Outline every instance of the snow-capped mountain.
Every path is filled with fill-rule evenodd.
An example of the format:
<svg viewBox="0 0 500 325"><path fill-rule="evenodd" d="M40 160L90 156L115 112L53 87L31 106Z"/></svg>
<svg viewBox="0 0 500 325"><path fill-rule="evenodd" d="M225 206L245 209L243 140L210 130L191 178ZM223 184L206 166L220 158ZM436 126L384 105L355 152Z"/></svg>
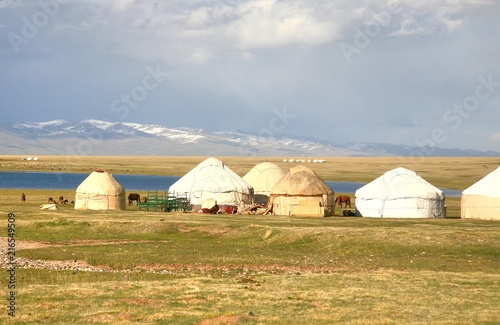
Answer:
<svg viewBox="0 0 500 325"><path fill-rule="evenodd" d="M170 128L160 125L119 122L110 122L98 120L86 120L74 123L63 120L51 120L53 121L14 123L0 125L0 154L91 155L215 155L238 156L253 155L286 156L410 156L423 149L417 147L389 144L357 143L347 143L331 142L287 136L270 137L242 131L223 130L219 131L207 131L202 129L182 128ZM499 152L436 148L432 148L432 156L500 156Z"/></svg>

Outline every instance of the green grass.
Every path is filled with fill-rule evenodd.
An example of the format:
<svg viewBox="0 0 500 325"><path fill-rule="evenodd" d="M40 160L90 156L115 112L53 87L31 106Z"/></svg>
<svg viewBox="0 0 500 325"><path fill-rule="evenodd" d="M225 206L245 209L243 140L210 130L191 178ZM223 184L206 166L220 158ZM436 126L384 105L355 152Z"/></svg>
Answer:
<svg viewBox="0 0 500 325"><path fill-rule="evenodd" d="M280 324L284 323L309 324L398 324L403 323L464 324L499 323L500 319L497 309L500 298L500 243L498 222L453 219L443 220L397 220L350 218L306 218L220 215L216 216L130 211L109 213L68 210L57 217L43 212L17 213L18 241L44 243L45 247L19 250L19 256L47 260L84 260L93 265L111 268L114 272L94 272L18 269L18 324L46 323L65 324L107 323L114 324L146 323L151 324Z"/></svg>
<svg viewBox="0 0 500 325"><path fill-rule="evenodd" d="M70 270L17 269L17 315L13 322L20 324L137 324L427 324L499 324L500 282L500 222L459 219L460 198L447 198L448 220L408 220L330 217L326 218L298 218L281 216L205 215L138 211L135 206L123 211L77 211L70 205L60 205L57 211L40 211L37 207L51 197L74 198L74 191L26 190L27 202L20 204L20 190L0 190L0 214L6 216L10 212L16 213L16 238L18 242L17 257L53 261L80 261L109 270L105 272L89 272ZM436 159L417 164L417 169L430 178L451 187L467 185L498 163L498 159ZM364 180L401 163L401 159L369 158L333 158L317 169L326 179ZM136 168L145 173L167 173L162 162L169 161L179 168L189 169L202 158L154 158L149 170L143 158L131 157L114 166L111 159L103 160L118 171ZM241 173L255 163L254 159L228 158L232 168ZM0 290L7 299L8 272L2 272ZM88 164L64 166L87 169L98 161L89 159ZM5 309L0 315L0 323L9 318ZM6 217L1 225L7 235Z"/></svg>
<svg viewBox="0 0 500 325"><path fill-rule="evenodd" d="M125 221L121 218L113 221L103 220L81 221L62 219L21 223L22 232L17 236L21 239L42 241L59 245L57 250L50 247L24 251L21 255L34 259L63 260L84 260L94 265L107 266L118 269L147 268L151 265L205 265L220 267L228 264L235 268L252 267L269 269L275 266L287 267L361 271L365 269L385 268L399 270L435 270L459 272L468 272L481 265L481 271L494 272L500 265L500 252L497 245L498 228L495 222L487 228L483 222L456 220L440 220L418 221L327 218L318 220L295 219L287 217L272 217L281 220L268 222L266 217L244 216L196 216L182 215L166 215L166 221L149 220L149 217L137 218L133 221ZM211 225L213 218L219 219ZM196 222L187 219L197 218ZM465 256L469 256L464 264Z"/></svg>
<svg viewBox="0 0 500 325"><path fill-rule="evenodd" d="M84 324L93 322L119 324L141 323L156 324L221 324L281 324L285 323L304 324L330 324L334 323L353 324L472 324L498 323L498 276L481 273L460 274L441 272L402 272L386 270L359 273L349 272L322 274L245 275L245 277L225 276L189 276L179 277L163 276L158 279L137 277L128 279L109 276L107 280L99 275L85 283L77 279L79 275L63 275L52 284L22 284L19 301L19 323L60 323ZM38 279L43 271L33 275ZM251 311L256 316L248 316Z"/></svg>

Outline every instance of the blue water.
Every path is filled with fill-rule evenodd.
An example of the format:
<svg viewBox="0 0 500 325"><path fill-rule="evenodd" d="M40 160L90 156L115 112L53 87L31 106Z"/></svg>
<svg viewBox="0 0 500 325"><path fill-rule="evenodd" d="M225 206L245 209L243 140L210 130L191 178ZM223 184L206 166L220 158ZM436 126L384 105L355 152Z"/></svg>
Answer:
<svg viewBox="0 0 500 325"><path fill-rule="evenodd" d="M60 189L65 190L72 189L76 189L81 182L88 176L88 174L72 173L40 172L0 172L0 188L17 189ZM141 175L119 174L113 174L116 180L124 187L126 191L135 190L158 190L162 191L166 190L181 177L175 176L163 176ZM346 182L326 181L324 182L338 194L347 193L353 193L367 183L360 182ZM460 197L462 190L442 189L447 197Z"/></svg>
<svg viewBox="0 0 500 325"><path fill-rule="evenodd" d="M0 172L0 188L31 189L76 189L84 179L88 177L88 174L72 173L38 172ZM113 177L127 190L168 190L169 187L181 177L175 176L163 176L141 175L119 174L113 174Z"/></svg>

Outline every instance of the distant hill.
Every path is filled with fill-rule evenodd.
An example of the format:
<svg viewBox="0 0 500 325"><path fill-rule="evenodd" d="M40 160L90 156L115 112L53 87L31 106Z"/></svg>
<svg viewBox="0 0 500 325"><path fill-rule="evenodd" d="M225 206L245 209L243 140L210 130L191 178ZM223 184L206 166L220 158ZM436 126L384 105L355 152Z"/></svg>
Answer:
<svg viewBox="0 0 500 325"><path fill-rule="evenodd" d="M33 122L0 124L0 154L39 155L182 155L192 155L247 156L252 155L263 156L409 156L422 154L422 148L401 145L357 142L331 142L305 138L286 136L269 137L243 131L224 130L220 131L207 131L202 129L182 128L170 128L160 125L117 122L109 122L98 120L86 120L74 123L63 120L53 120L45 122ZM442 148L436 147L432 149L432 156L500 156L499 152Z"/></svg>

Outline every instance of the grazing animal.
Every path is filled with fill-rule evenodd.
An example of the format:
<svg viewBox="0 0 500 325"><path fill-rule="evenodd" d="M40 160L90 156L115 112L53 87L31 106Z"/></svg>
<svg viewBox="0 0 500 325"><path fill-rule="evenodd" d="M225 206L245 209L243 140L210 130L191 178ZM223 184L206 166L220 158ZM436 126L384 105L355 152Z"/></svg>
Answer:
<svg viewBox="0 0 500 325"><path fill-rule="evenodd" d="M62 196L60 196L58 202L59 204L63 204L64 202L64 197Z"/></svg>
<svg viewBox="0 0 500 325"><path fill-rule="evenodd" d="M147 201L147 197L142 197L141 200L141 202L146 203Z"/></svg>
<svg viewBox="0 0 500 325"><path fill-rule="evenodd" d="M128 195L129 205L129 206L133 205L133 201L136 201L136 205L137 203L137 206L140 201L140 199L141 199L139 194L135 193L131 193Z"/></svg>
<svg viewBox="0 0 500 325"><path fill-rule="evenodd" d="M341 196L343 195L339 196L335 199L335 203L337 203L341 209L342 207L342 203L345 203L345 206L346 208L348 204L350 209L351 208L350 197L348 196Z"/></svg>
<svg viewBox="0 0 500 325"><path fill-rule="evenodd" d="M51 197L48 198L48 203L54 203L54 199Z"/></svg>

